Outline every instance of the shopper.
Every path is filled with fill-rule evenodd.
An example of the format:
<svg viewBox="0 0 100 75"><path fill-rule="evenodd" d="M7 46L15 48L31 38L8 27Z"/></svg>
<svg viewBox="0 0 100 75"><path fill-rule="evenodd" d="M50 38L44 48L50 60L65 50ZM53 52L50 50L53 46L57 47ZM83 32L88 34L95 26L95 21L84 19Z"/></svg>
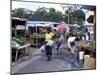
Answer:
<svg viewBox="0 0 100 75"><path fill-rule="evenodd" d="M68 50L72 51L71 50L71 43L75 41L76 39L77 38L73 35L70 35L67 41L68 46Z"/></svg>
<svg viewBox="0 0 100 75"><path fill-rule="evenodd" d="M53 45L54 41L53 42L54 36L54 35L51 30L51 28L47 28L47 31L45 35L45 50L47 57L47 61L50 61L51 60L52 50Z"/></svg>
<svg viewBox="0 0 100 75"><path fill-rule="evenodd" d="M72 66L74 66L80 68L80 65L78 61L78 55L79 57L78 52L78 51L77 47L76 47L74 42L71 42L71 51L73 55L72 60Z"/></svg>
<svg viewBox="0 0 100 75"><path fill-rule="evenodd" d="M54 43L55 42L50 40L46 43L45 47L45 51L47 56L47 61L50 61L51 60L52 52L52 48Z"/></svg>
<svg viewBox="0 0 100 75"><path fill-rule="evenodd" d="M56 41L57 49L57 56L59 53L59 49L62 43L62 38L61 40L60 35L56 37Z"/></svg>
<svg viewBox="0 0 100 75"><path fill-rule="evenodd" d="M49 40L53 40L54 36L53 31L52 33L51 28L47 28L47 31L45 35L45 42L48 42Z"/></svg>

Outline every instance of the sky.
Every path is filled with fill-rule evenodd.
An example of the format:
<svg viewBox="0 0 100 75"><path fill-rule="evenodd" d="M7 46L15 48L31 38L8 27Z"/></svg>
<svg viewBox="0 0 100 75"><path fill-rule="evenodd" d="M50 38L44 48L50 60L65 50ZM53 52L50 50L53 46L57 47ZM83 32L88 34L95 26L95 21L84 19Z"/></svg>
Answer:
<svg viewBox="0 0 100 75"><path fill-rule="evenodd" d="M36 11L36 9L41 8L41 7L46 7L46 8L55 8L56 10L61 11L62 13L64 13L64 10L62 9L61 4L49 4L49 3L31 3L31 2L19 2L19 1L12 1L12 10L16 8L26 8L26 9L29 9L33 11ZM35 0L25 0L25 1L35 1ZM86 10L83 10L84 12L86 12ZM61 2L64 3L64 1ZM43 1L40 1L43 2ZM37 1L37 0L36 1ZM60 3L60 2L59 2Z"/></svg>
<svg viewBox="0 0 100 75"><path fill-rule="evenodd" d="M41 3L36 3L24 2L20 2L12 1L12 9L19 8L26 8L31 10L34 11L40 7L52 8L56 8L55 9L63 12L64 11L61 6L60 4L53 4Z"/></svg>

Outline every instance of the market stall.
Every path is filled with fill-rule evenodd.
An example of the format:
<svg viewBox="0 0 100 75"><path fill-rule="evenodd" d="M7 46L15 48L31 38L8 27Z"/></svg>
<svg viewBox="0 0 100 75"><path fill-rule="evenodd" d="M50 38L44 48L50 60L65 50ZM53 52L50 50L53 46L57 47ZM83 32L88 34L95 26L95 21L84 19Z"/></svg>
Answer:
<svg viewBox="0 0 100 75"><path fill-rule="evenodd" d="M90 57L96 58L96 45L94 41L89 44L86 44L80 45L81 49L85 52L83 53L90 55Z"/></svg>
<svg viewBox="0 0 100 75"><path fill-rule="evenodd" d="M80 48L81 52L85 53L84 54L84 58L83 56L84 60L83 69L95 69L96 67L96 45L94 41L92 43L88 44L84 44L80 45L81 50ZM80 56L81 56L81 55L80 54Z"/></svg>
<svg viewBox="0 0 100 75"><path fill-rule="evenodd" d="M19 59L17 58L20 57L22 55L26 54L30 55L29 49L30 43L27 43L26 36L26 24L27 20L25 19L18 18L16 17L12 17L12 35L11 40L12 54L12 60L16 61L15 62ZM27 48L27 49L26 50L26 48ZM26 51L27 50L29 51Z"/></svg>
<svg viewBox="0 0 100 75"><path fill-rule="evenodd" d="M28 24L29 32L31 33L30 37L31 45L35 46L36 47L42 46L44 44L45 36L45 31L46 27L45 24L40 24L36 23L38 24L30 23L32 24Z"/></svg>

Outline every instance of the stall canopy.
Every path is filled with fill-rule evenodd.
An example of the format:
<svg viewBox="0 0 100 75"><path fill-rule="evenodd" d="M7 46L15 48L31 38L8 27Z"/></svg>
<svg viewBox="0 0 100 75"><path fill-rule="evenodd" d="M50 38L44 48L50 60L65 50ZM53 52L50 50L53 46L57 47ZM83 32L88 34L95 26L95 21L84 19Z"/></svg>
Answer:
<svg viewBox="0 0 100 75"><path fill-rule="evenodd" d="M12 27L16 25L25 25L26 19L16 17L12 17Z"/></svg>
<svg viewBox="0 0 100 75"><path fill-rule="evenodd" d="M74 25L69 25L69 26L77 28L80 28L81 26L77 24L72 24Z"/></svg>
<svg viewBox="0 0 100 75"><path fill-rule="evenodd" d="M91 5L93 6L89 5L82 5L81 9L85 9L93 11L96 10L96 6Z"/></svg>
<svg viewBox="0 0 100 75"><path fill-rule="evenodd" d="M16 30L20 30L23 29L21 30L25 29L26 21L26 19L16 17L12 17L12 27L18 29Z"/></svg>
<svg viewBox="0 0 100 75"><path fill-rule="evenodd" d="M40 24L28 23L28 25L27 23L28 27L45 27L50 25L44 24Z"/></svg>

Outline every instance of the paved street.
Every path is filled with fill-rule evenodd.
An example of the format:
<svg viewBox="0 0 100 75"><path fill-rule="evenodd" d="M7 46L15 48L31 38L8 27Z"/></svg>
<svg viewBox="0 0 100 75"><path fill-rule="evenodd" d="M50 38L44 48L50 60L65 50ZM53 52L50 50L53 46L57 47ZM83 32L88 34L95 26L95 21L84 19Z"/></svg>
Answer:
<svg viewBox="0 0 100 75"><path fill-rule="evenodd" d="M19 69L15 72L13 73L30 73L45 72L59 71L63 71L67 70L65 71L72 70L78 70L78 68L72 66L71 63L71 58L72 60L70 52L66 49L66 48L62 50L62 52L58 55L56 55L56 51L54 48L53 51L52 60L48 62L46 61L47 59L45 54L40 51L38 50L40 49L35 49L31 48L31 54L33 50L33 54L36 53L37 55L32 57L32 59L35 59L33 60L28 60L31 62L29 63L25 66ZM66 47L66 44L62 45L65 47Z"/></svg>

